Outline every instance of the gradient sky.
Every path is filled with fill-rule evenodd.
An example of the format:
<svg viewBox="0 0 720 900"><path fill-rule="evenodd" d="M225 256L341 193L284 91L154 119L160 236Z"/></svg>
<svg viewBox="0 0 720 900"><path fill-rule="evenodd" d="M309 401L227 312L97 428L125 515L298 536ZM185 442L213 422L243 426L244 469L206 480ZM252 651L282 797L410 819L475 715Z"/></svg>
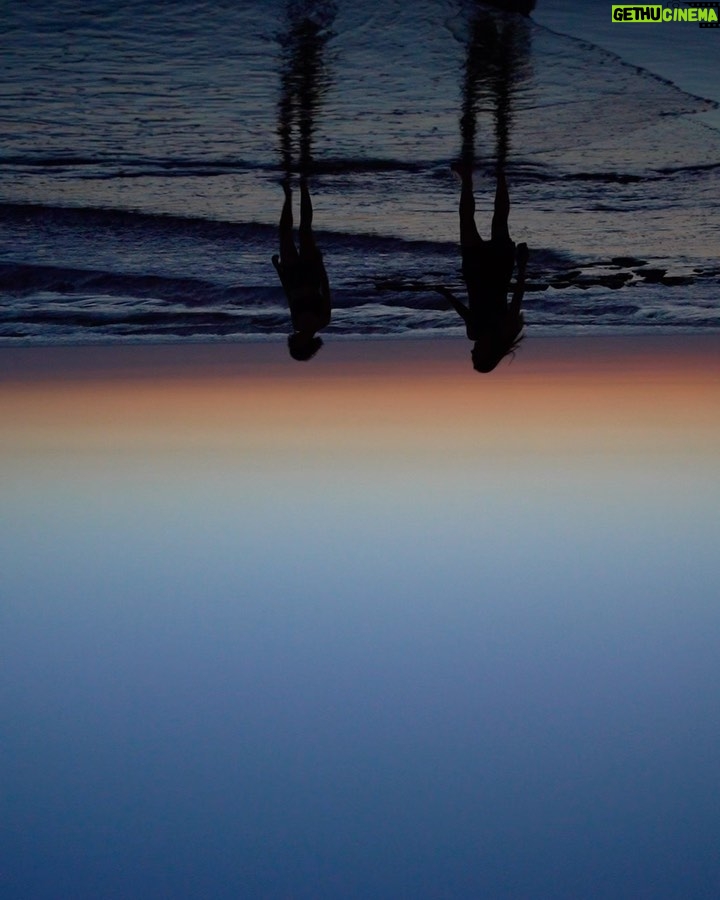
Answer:
<svg viewBox="0 0 720 900"><path fill-rule="evenodd" d="M720 427L720 368L717 337L708 338L528 340L514 362L483 378L472 371L465 342L330 344L306 367L288 361L283 346L20 351L4 354L0 401L3 472L2 592L4 896L342 897L711 897L718 887L719 784L717 664L720 629L717 565Z"/></svg>

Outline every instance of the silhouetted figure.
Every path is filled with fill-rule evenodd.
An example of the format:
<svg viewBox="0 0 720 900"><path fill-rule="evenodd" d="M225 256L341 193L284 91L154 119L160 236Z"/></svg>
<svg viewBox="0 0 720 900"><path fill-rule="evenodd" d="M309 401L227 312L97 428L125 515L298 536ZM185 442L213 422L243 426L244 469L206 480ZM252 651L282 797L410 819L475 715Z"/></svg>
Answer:
<svg viewBox="0 0 720 900"><path fill-rule="evenodd" d="M474 344L471 355L475 370L486 373L492 371L505 356L514 351L520 341L524 322L521 306L524 292L525 272L528 255L527 245L522 243L517 247L510 237L508 227L509 197L503 171L498 171L494 210L489 241L483 240L478 233L474 218L475 207L471 167L461 163L453 168L461 175L462 183L459 211L463 278L467 287L468 305L463 304L445 286L437 289L448 299L465 323L467 336ZM518 271L516 287L508 304L508 294L516 259Z"/></svg>
<svg viewBox="0 0 720 900"><path fill-rule="evenodd" d="M323 343L317 332L326 327L331 320L331 295L322 255L315 242L312 227L313 210L306 179L302 178L300 184L301 200L297 247L293 237L292 193L288 181L283 182L285 197L279 225L280 254L272 256L272 261L279 275L290 309L293 333L288 339L289 352L294 359L301 361L308 360L315 355Z"/></svg>
<svg viewBox="0 0 720 900"><path fill-rule="evenodd" d="M331 82L324 61L325 46L331 34L329 29L336 13L336 4L327 0L289 0L286 7L287 29L281 39L283 55L278 131L283 178L284 201L279 226L279 254L272 257L289 304L293 333L288 340L289 353L295 360L307 360L313 357L323 343L317 332L326 327L331 320L331 294L322 255L315 242L312 227L313 212L307 178L312 168L312 142L320 103ZM293 237L293 223L291 181L294 165L293 135L297 138L297 169L300 173L300 219L297 247Z"/></svg>

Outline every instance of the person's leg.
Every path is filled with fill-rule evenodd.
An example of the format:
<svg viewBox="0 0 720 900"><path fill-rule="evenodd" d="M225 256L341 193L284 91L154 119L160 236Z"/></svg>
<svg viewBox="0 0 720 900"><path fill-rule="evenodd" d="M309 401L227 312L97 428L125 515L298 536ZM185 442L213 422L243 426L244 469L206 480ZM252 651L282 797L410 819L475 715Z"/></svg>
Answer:
<svg viewBox="0 0 720 900"><path fill-rule="evenodd" d="M481 241L474 219L475 207L475 201L473 191L472 166L466 164L454 165L453 169L461 176L461 192L459 205L460 239L461 246L465 247L474 245Z"/></svg>
<svg viewBox="0 0 720 900"><path fill-rule="evenodd" d="M293 226L292 199L291 189L286 179L282 184L285 197L280 218L279 231L280 261L284 264L289 264L297 261L298 255L293 239L292 230Z"/></svg>
<svg viewBox="0 0 720 900"><path fill-rule="evenodd" d="M510 240L509 234L508 223L510 204L507 186L503 170L499 167L497 175L497 183L494 206L491 235L493 240Z"/></svg>

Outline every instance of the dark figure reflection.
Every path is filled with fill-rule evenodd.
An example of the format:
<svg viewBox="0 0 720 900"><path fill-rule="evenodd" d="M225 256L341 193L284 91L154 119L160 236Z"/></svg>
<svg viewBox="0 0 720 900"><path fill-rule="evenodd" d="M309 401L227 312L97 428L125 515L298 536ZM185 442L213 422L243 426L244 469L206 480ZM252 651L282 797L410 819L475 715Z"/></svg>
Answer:
<svg viewBox="0 0 720 900"><path fill-rule="evenodd" d="M535 0L484 0L485 5L491 6L506 11L520 13L527 17L534 9L536 4Z"/></svg>
<svg viewBox="0 0 720 900"><path fill-rule="evenodd" d="M528 77L530 56L530 23L518 13L499 12L478 6L470 20L463 81L462 109L460 125L462 143L461 160L471 164L475 162L477 122L478 116L487 111L492 111L494 128L496 165L504 170L508 158L516 95L523 81Z"/></svg>
<svg viewBox="0 0 720 900"><path fill-rule="evenodd" d="M467 337L474 342L472 357L474 368L481 372L491 372L504 357L514 351L522 338L524 322L521 306L524 293L528 249L526 244L515 245L510 237L508 223L510 205L505 170L509 152L514 96L525 75L529 56L529 29L526 21L518 14L496 12L478 7L469 24L469 35L464 72L462 113L460 121L461 141L461 160L453 168L462 181L459 208L462 275L468 292L468 304L461 303L446 287L438 288L465 322ZM489 107L492 111L494 127L496 180L495 197L490 240L481 238L474 219L475 203L473 188L478 114ZM507 299L516 262L517 266L516 284L509 304Z"/></svg>
<svg viewBox="0 0 720 900"><path fill-rule="evenodd" d="M288 339L289 352L295 360L307 360L313 357L323 343L317 332L329 325L331 318L331 294L321 251L317 247L312 229L313 210L308 181L313 164L312 145L318 111L330 82L325 62L325 50L336 9L335 3L291 0L286 6L287 29L281 38L282 52L281 90L278 131L283 178L284 199L279 226L279 254L272 257L289 305L293 332ZM294 171L300 172L300 218L297 246L294 241L291 182Z"/></svg>

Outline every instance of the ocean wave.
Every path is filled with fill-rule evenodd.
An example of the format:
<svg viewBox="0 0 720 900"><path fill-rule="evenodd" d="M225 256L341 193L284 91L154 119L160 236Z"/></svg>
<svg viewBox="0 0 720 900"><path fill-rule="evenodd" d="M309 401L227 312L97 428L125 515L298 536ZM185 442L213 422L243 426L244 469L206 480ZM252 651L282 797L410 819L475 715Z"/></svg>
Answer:
<svg viewBox="0 0 720 900"><path fill-rule="evenodd" d="M141 299L150 298L188 307L241 302L245 304L258 304L268 301L264 293L274 298L279 290L260 287L230 287L191 277L166 277L144 274L131 274L53 266L0 263L0 291L11 296L21 296L44 292L52 292L60 296L83 294L99 296L120 296Z"/></svg>
<svg viewBox="0 0 720 900"><path fill-rule="evenodd" d="M66 205L54 203L26 203L0 202L0 225L19 223L38 224L49 221L62 226L92 226L115 225L181 232L190 232L197 235L233 235L241 238L245 235L262 233L277 233L277 226L254 222L225 221L200 215L180 215L150 212L134 209L84 205Z"/></svg>
<svg viewBox="0 0 720 900"><path fill-rule="evenodd" d="M278 161L270 159L260 161L232 158L189 159L180 157L155 158L151 157L124 157L120 154L95 157L45 155L33 153L22 155L0 156L0 176L5 169L35 173L46 171L70 175L79 180L111 180L153 178L200 178L233 175L256 175L280 179L284 173ZM312 161L307 170L314 175L370 174L375 173L421 173L436 168L447 169L447 159L417 159L411 160L380 157L326 156Z"/></svg>
<svg viewBox="0 0 720 900"><path fill-rule="evenodd" d="M281 337L290 331L290 314L279 284L225 286L187 278L166 278L53 267L1 264L0 269L0 344L33 343L199 339L248 339L252 336ZM653 327L720 328L720 312L713 296L720 274L717 268L697 273L693 278L674 276L632 257L589 263L584 270L565 268L550 274L549 265L560 261L549 254L538 258L534 278L527 286L524 307L528 327L554 330ZM333 291L333 317L327 335L395 336L408 333L462 334L461 322L431 281L396 278L345 285ZM450 285L462 297L463 283L458 279ZM696 290L688 296L687 284L694 283Z"/></svg>
<svg viewBox="0 0 720 900"><path fill-rule="evenodd" d="M49 204L0 203L0 228L21 224L36 227L49 224L64 228L82 230L111 226L126 230L128 237L139 230L168 235L185 235L195 238L224 240L231 239L241 244L258 242L277 243L278 225L259 222L242 222L194 216L149 213L136 210ZM457 240L439 241L421 240L399 236L380 235L368 232L315 228L315 234L319 242L339 249L352 248L357 250L433 252L457 252ZM143 240L140 234L135 240Z"/></svg>

